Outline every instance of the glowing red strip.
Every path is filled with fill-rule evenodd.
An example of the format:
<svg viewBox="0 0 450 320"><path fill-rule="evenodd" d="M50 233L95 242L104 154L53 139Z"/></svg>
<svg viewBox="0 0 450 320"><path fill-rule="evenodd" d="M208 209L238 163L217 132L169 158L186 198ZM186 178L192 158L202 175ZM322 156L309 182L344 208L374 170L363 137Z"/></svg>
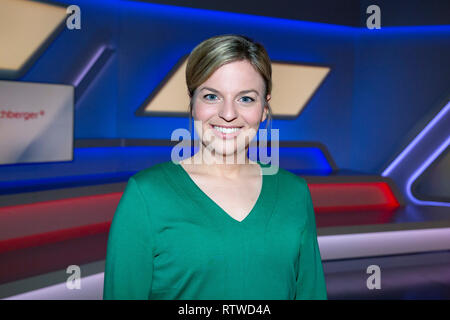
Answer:
<svg viewBox="0 0 450 320"><path fill-rule="evenodd" d="M338 211L367 210L390 210L398 208L400 205L389 186L386 182L374 182L372 183L349 183L315 184L309 185L310 190L314 205L315 212L334 212Z"/></svg>
<svg viewBox="0 0 450 320"><path fill-rule="evenodd" d="M384 182L377 182L373 183L343 183L321 184L310 184L309 186L314 205L315 213L324 212L353 211L356 210L392 210L400 206L388 184ZM40 233L27 236L0 240L0 253L8 251L16 250L48 244L95 234L108 232L111 221L107 221L47 232ZM43 210L51 210L52 207L70 208L72 211L77 205L84 206L89 205L94 206L96 201L102 199L103 203L110 201L111 205L115 208L116 204L122 193L111 193L105 194L42 202L30 204L4 207L0 209L0 216L7 211L38 212L43 212ZM371 203L364 203L364 200L359 199L359 204L346 203L345 205L333 205L333 192L347 192L353 197L364 195L364 191L369 194L374 191L378 192ZM323 194L327 195L325 200L329 203L324 203Z"/></svg>
<svg viewBox="0 0 450 320"><path fill-rule="evenodd" d="M27 248L40 246L48 244L92 235L102 233L108 233L111 222L106 222L65 229L43 233L23 237L4 240L0 241L0 253Z"/></svg>

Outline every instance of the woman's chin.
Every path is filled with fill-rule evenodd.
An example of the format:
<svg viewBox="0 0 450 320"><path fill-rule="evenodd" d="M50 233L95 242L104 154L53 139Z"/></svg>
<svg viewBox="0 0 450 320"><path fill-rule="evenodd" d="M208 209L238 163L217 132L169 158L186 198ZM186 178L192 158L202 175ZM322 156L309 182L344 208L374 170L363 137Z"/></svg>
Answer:
<svg viewBox="0 0 450 320"><path fill-rule="evenodd" d="M246 150L245 146L246 145L229 147L229 148L223 146L217 145L213 143L213 144L208 147L208 152L210 152L212 156L218 159L228 159L234 163L240 164L243 161L244 161L246 153L245 150ZM242 158L243 158L241 162L238 160ZM232 160L235 159L234 161Z"/></svg>

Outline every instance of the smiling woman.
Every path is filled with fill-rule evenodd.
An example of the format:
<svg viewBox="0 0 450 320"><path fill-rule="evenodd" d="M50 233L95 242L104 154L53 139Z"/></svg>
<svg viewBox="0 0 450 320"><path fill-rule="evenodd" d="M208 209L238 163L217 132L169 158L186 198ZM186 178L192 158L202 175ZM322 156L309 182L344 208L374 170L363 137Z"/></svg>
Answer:
<svg viewBox="0 0 450 320"><path fill-rule="evenodd" d="M192 98L192 113L197 123L202 125L202 132L212 131L214 135L204 135L202 141L204 146L211 145L211 153L205 155L216 158L213 160L225 160L236 153L241 153L246 151L247 144L254 138L261 122L266 119L269 108L267 102L271 98L268 93L265 99L260 97L264 96L265 86L263 79L247 59L227 63L219 68L197 89ZM241 90L250 84L258 89L251 89ZM247 139L234 139L239 135L247 137ZM232 160L226 163L233 163ZM209 140L214 137L214 141ZM197 132L200 129L196 127Z"/></svg>
<svg viewBox="0 0 450 320"><path fill-rule="evenodd" d="M271 67L269 58L263 46L246 37L237 35L223 35L204 40L191 52L186 69L186 79L190 101L190 113L200 140L200 152L179 162L169 161L155 165L134 175L129 181L113 219L109 233L104 286L104 299L183 299L187 300L208 299L220 300L247 299L326 299L327 295L316 231L315 218L309 189L304 179L280 168L270 175L263 174L269 165L250 160L246 156L250 142L255 136L262 121L270 120ZM245 162L236 162L243 157Z"/></svg>
<svg viewBox="0 0 450 320"><path fill-rule="evenodd" d="M228 160L236 154L238 159L244 159L238 154L245 152L250 142L255 136L261 122L267 119L266 126L270 123L272 115L269 103L272 86L271 78L272 72L270 59L264 47L247 37L234 35L224 35L210 38L195 47L189 57L186 68L186 80L190 102L190 116L197 120L197 123L202 125L203 136L202 140L203 146L213 143L210 148L205 148L213 152L199 155L210 157L214 157L217 164L224 160L228 163L237 162ZM221 138L210 141L215 137ZM196 127L197 134L200 129Z"/></svg>

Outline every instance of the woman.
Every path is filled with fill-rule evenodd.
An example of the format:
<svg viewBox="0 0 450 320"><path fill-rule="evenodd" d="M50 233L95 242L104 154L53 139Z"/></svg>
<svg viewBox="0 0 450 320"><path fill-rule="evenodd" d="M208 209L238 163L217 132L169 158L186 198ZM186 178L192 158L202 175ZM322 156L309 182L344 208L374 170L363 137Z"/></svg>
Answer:
<svg viewBox="0 0 450 320"><path fill-rule="evenodd" d="M246 158L249 143L256 133L261 122L271 118L269 103L271 90L271 64L265 49L245 36L225 35L208 39L198 45L190 54L186 70L186 79L190 100L190 113L195 121L195 128L201 140L201 152L178 163L170 161L155 165L131 177L114 216L109 234L104 285L104 299L207 299L222 300L247 299L326 299L326 288L316 233L315 218L309 190L305 180L281 168L273 175L262 175L265 165ZM245 161L235 161L243 155ZM240 139L245 136L251 139Z"/></svg>

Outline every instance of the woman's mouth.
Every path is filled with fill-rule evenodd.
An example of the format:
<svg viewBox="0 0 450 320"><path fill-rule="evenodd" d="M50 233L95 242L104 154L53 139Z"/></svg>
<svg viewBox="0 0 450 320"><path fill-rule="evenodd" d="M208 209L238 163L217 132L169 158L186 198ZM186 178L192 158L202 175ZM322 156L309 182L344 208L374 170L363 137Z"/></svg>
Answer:
<svg viewBox="0 0 450 320"><path fill-rule="evenodd" d="M215 135L223 139L230 139L236 137L240 132L243 127L232 126L228 127L214 125L210 125L210 126L213 130Z"/></svg>

